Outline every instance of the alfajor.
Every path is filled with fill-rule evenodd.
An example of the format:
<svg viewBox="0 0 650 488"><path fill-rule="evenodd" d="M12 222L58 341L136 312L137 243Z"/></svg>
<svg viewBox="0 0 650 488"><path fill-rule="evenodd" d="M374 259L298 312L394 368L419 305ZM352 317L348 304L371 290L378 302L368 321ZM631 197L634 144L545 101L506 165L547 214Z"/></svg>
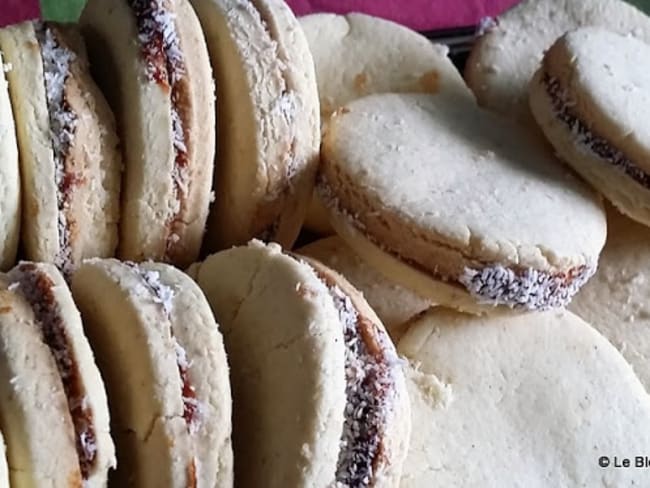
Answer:
<svg viewBox="0 0 650 488"><path fill-rule="evenodd" d="M528 85L545 52L556 39L568 31L584 26L598 26L646 41L650 41L650 18L628 2L620 0L524 0L496 19L487 19L473 47L464 71L465 78L481 106L534 125L528 105Z"/></svg>
<svg viewBox="0 0 650 488"><path fill-rule="evenodd" d="M35 486L106 487L109 468L115 467L114 445L109 432L109 413L104 385L82 325L81 318L63 276L54 265L23 262L0 278L0 424L7 446L7 459L12 486Z"/></svg>
<svg viewBox="0 0 650 488"><path fill-rule="evenodd" d="M0 47L10 68L7 73L19 147L22 187L22 237L26 259L53 263L67 274L86 257L112 256L116 250L118 235L121 159L113 116L104 98L90 76L84 45L77 29L72 26L29 22L0 29Z"/></svg>
<svg viewBox="0 0 650 488"><path fill-rule="evenodd" d="M320 143L320 120L317 88L313 62L308 44L297 20L283 0L191 0L205 32L217 87L217 163L215 171L215 200L211 209L205 246L209 252L248 242L252 238L278 242L286 248L291 248L300 230L312 193Z"/></svg>
<svg viewBox="0 0 650 488"><path fill-rule="evenodd" d="M598 28L587 27L566 34L556 41L546 54L530 85L530 105L534 117L558 155L616 206L621 212L646 225L650 225L650 132L646 127L646 119L650 106L650 73L645 64L650 57L650 45L629 36L624 36Z"/></svg>
<svg viewBox="0 0 650 488"><path fill-rule="evenodd" d="M410 412L403 376L394 347L381 323L360 294L343 278L319 263L284 254L277 244L266 245L254 240L249 246L235 248L212 255L192 269L195 278L205 293L217 318L223 326L225 343L232 369L233 405L233 441L236 463L236 480L240 487L338 486L361 487L397 487L410 433Z"/></svg>
<svg viewBox="0 0 650 488"><path fill-rule="evenodd" d="M123 147L125 166L119 256L124 259L139 261L150 259L187 267L197 258L202 241L210 202L215 149L214 88L207 50L199 22L188 0L89 0L79 21L87 43L94 76L104 91L117 117Z"/></svg>
<svg viewBox="0 0 650 488"><path fill-rule="evenodd" d="M394 22L358 13L343 15L320 13L299 18L313 56L321 108L321 124L324 129L332 113L338 108L355 99L374 93L405 92L433 93L453 92L473 99L471 92L448 56L449 49L443 45L433 43L422 35ZM304 226L315 232L325 235L333 233L326 212L319 203L318 199L313 198Z"/></svg>
<svg viewBox="0 0 650 488"><path fill-rule="evenodd" d="M359 255L391 278L435 302L475 312L496 305L535 310L564 306L594 272L606 235L605 215L598 197L545 151L525 130L503 118L476 107L472 100L450 95L387 94L370 96L350 103L331 120L322 146L322 163L316 190L329 210L333 227Z"/></svg>
<svg viewBox="0 0 650 488"><path fill-rule="evenodd" d="M231 401L227 362L220 333L204 296L194 282L183 273L168 265L150 263L136 264L109 260L93 259L85 262L72 277L72 292L83 316L85 329L106 382L112 420L112 431L116 442L118 463L115 481L119 486L152 487L232 487Z"/></svg>
<svg viewBox="0 0 650 488"><path fill-rule="evenodd" d="M600 258L597 273L574 299L568 308L573 312L588 322L609 340L621 353L632 366L646 389L650 393L650 364L647 359L650 355L650 305L647 298L650 294L650 228L635 222L619 213L614 208L608 208L608 238Z"/></svg>
<svg viewBox="0 0 650 488"><path fill-rule="evenodd" d="M2 218L0 222L0 234L2 238L0 242L0 270L6 270L14 264L16 257L19 239L21 211L20 202L20 182L18 152L15 130L15 125L10 101L5 73L11 70L12 66L4 63L1 50L0 51L0 179L3 183L3 189L0 199L0 214Z"/></svg>
<svg viewBox="0 0 650 488"><path fill-rule="evenodd" d="M632 467L636 457L650 449L650 399L630 366L613 346L584 321L567 311L520 314L504 312L478 317L437 308L413 323L397 347L414 368L407 373L414 428L400 488L455 487L614 487L645 486L649 478L647 470ZM630 468L617 467L628 457Z"/></svg>

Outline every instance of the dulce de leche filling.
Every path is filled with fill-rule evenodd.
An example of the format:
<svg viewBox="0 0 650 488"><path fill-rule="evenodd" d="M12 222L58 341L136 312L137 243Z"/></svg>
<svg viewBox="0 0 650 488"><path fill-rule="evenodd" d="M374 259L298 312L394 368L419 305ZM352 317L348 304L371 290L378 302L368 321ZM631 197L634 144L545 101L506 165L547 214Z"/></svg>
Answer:
<svg viewBox="0 0 650 488"><path fill-rule="evenodd" d="M448 284L462 288L476 298L479 303L494 305L504 305L515 309L542 310L562 307L568 304L577 292L595 272L596 266L590 263L571 268L565 272L547 272L528 267L506 267L498 263L487 263L468 258L473 264L464 268L459 274L454 275L442 273L438 270L433 270L414 259L405 256L400 252L379 241L367 231L366 225L356 216L342 206L340 199L336 197L326 178L321 173L317 186L317 191L322 201L369 241L387 254L437 281L442 281ZM376 214L368 213L371 220Z"/></svg>
<svg viewBox="0 0 650 488"><path fill-rule="evenodd" d="M170 326L170 331L175 350L177 366L182 385L180 392L183 404L183 417L190 435L197 433L201 426L201 406L189 376L190 363L185 350L173 335L173 331ZM125 263L138 274L147 290L151 294L153 301L161 306L166 317L170 321L175 292L171 287L161 282L159 273L155 271L144 270L134 263ZM192 488L197 486L196 467L196 461L194 457L187 468L188 480L187 487Z"/></svg>
<svg viewBox="0 0 650 488"><path fill-rule="evenodd" d="M74 187L82 181L71 168L71 161L69 161L70 150L75 140L75 136L78 119L77 115L71 108L66 98L66 83L70 75L70 65L76 58L75 54L60 43L56 36L56 32L46 24L40 23L35 23L35 31L41 52L43 67L45 90L49 116L51 141L55 171L55 178L57 193L59 250L54 259L54 264L65 273L69 271L71 264L71 255L70 240L71 230L76 224L68 212Z"/></svg>
<svg viewBox="0 0 650 488"><path fill-rule="evenodd" d="M346 404L344 415L344 422L336 475L336 488L356 488L375 486L374 474L386 460L383 444L389 413L393 407L396 389L394 370L398 362L389 340L375 325L360 315L349 297L323 274L317 272L320 279L326 284L338 312L344 334L345 348Z"/></svg>
<svg viewBox="0 0 650 488"><path fill-rule="evenodd" d="M190 105L184 58L175 22L175 15L164 0L129 0L130 7L135 15L141 52L148 81L156 84L169 93L171 104L171 113L174 156L174 166L171 175L176 203L173 213L168 219L168 233L166 243L166 258L173 259L175 249L180 240L179 232L183 226L182 217L191 184L189 176L189 157L187 143L189 139L189 128L184 117L184 108Z"/></svg>
<svg viewBox="0 0 650 488"><path fill-rule="evenodd" d="M15 281L12 286L17 286L17 291L29 302L42 335L42 339L51 351L61 378L75 432L77 450L83 479L88 479L89 474L96 462L97 454L96 434L94 428L93 413L87 401L87 394L66 328L62 314L54 294L54 282L33 264L24 263L19 265L10 275Z"/></svg>
<svg viewBox="0 0 650 488"><path fill-rule="evenodd" d="M579 144L588 150L604 162L623 172L646 189L650 189L650 174L639 167L622 152L603 137L592 132L586 124L570 110L571 102L567 90L562 87L558 79L545 72L542 79L547 94L551 102L556 118L565 124Z"/></svg>

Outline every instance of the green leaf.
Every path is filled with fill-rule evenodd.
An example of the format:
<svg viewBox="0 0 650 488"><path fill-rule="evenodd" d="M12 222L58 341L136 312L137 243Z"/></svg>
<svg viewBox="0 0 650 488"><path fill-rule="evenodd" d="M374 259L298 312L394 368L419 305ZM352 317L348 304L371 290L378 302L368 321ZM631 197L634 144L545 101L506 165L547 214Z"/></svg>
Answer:
<svg viewBox="0 0 650 488"><path fill-rule="evenodd" d="M86 0L40 0L43 20L59 22L77 22L86 3Z"/></svg>
<svg viewBox="0 0 650 488"><path fill-rule="evenodd" d="M650 0L628 0L628 2L634 5L643 11L649 14L650 14Z"/></svg>

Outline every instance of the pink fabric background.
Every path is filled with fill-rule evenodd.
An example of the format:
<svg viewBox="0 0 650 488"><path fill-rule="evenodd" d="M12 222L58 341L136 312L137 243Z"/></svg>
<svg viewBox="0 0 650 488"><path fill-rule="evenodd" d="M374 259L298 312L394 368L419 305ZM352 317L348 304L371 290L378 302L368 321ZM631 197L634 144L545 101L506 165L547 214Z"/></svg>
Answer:
<svg viewBox="0 0 650 488"><path fill-rule="evenodd" d="M475 25L483 17L497 15L518 2L518 0L350 0L286 0L293 9L297 16L315 12L331 12L338 13L361 12L389 19L400 23L419 31L427 30Z"/></svg>
<svg viewBox="0 0 650 488"><path fill-rule="evenodd" d="M39 18L40 12L39 0L0 0L0 26L7 25L20 22L25 20L29 20Z"/></svg>
<svg viewBox="0 0 650 488"><path fill-rule="evenodd" d="M297 15L303 15L314 12L333 12L337 13L362 12L396 21L417 30L426 30L474 25L483 17L497 15L519 0L287 0ZM0 26L14 23L29 19L39 18L40 9L38 0L0 0Z"/></svg>

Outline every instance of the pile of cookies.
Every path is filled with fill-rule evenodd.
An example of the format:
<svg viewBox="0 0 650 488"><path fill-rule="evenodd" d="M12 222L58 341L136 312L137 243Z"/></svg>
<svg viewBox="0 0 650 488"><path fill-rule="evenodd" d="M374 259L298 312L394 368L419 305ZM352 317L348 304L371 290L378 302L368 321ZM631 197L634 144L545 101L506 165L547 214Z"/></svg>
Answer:
<svg viewBox="0 0 650 488"><path fill-rule="evenodd" d="M282 0L90 0L78 25L27 23L0 29L0 172L3 239L0 248L0 382L0 486L277 487L650 486L650 367L650 309L646 304L650 288L650 168L643 163L650 144L642 118L648 110L650 18L620 0L526 0L480 30L462 77L442 47L397 24L360 14L295 17Z"/></svg>

